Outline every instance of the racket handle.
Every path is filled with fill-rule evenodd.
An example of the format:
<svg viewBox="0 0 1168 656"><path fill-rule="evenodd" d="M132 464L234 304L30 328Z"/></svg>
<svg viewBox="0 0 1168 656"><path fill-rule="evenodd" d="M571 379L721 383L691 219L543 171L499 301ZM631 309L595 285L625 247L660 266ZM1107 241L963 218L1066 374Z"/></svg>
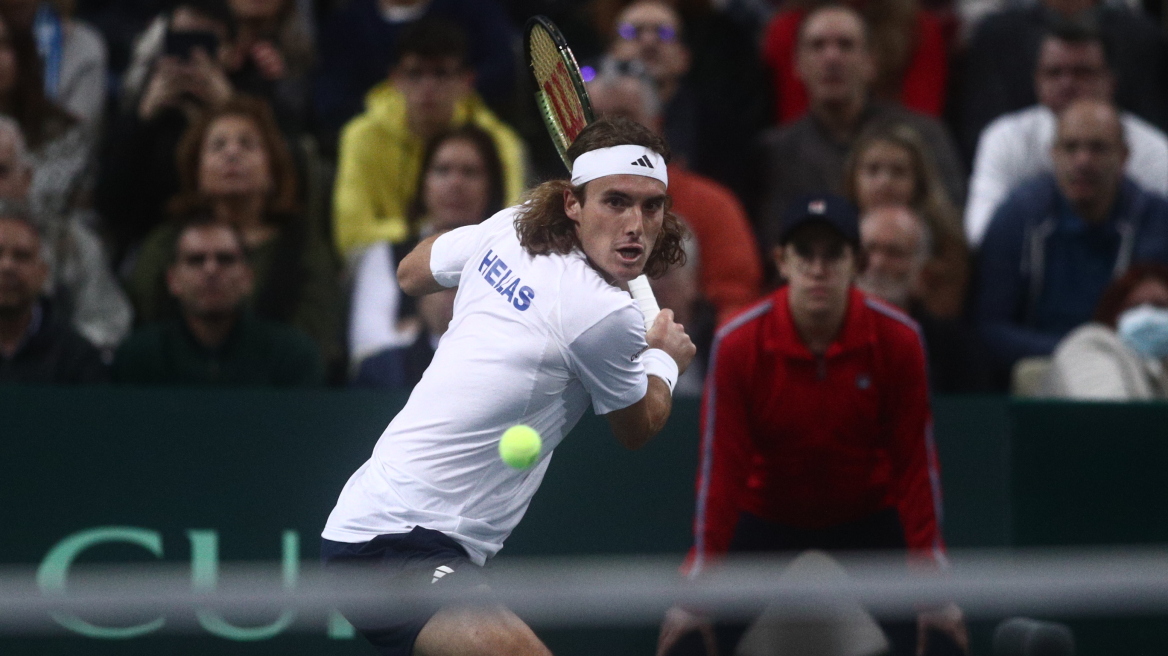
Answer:
<svg viewBox="0 0 1168 656"><path fill-rule="evenodd" d="M650 328L660 311L660 309L650 285L648 278L644 274L629 282L629 291L631 295L636 302L644 317L646 329Z"/></svg>

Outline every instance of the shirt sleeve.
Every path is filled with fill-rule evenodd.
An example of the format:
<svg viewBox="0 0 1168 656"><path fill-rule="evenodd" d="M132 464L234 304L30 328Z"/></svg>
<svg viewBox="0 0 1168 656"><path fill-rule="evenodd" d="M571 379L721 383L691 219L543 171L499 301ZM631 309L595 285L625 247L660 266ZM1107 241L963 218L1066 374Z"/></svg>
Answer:
<svg viewBox="0 0 1168 656"><path fill-rule="evenodd" d="M992 124L984 130L979 140L973 167L965 216L965 230L970 244L975 248L981 244L991 219L997 208L1007 196L1011 188L1020 181L1017 165L1026 159L1025 152L1019 152L1020 136L1009 129L1009 123L1002 122Z"/></svg>
<svg viewBox="0 0 1168 656"><path fill-rule="evenodd" d="M431 246L430 265L432 274L437 282L444 287L450 288L458 286L463 268L478 248L481 234L484 229L483 224L478 224L457 228L438 237Z"/></svg>
<svg viewBox="0 0 1168 656"><path fill-rule="evenodd" d="M712 352L709 376L702 402L699 465L697 476L694 528L695 541L684 568L694 575L707 563L717 559L728 551L739 517L739 502L748 477L753 449L750 433L749 398L742 382L749 378L749 363L734 343L725 344L719 340L715 342Z"/></svg>
<svg viewBox="0 0 1168 656"><path fill-rule="evenodd" d="M602 415L625 408L641 400L647 392L649 382L639 355L648 348L642 326L643 320L638 309L630 303L611 313L586 330L570 343L568 349L572 364L584 387L591 397L595 414Z"/></svg>

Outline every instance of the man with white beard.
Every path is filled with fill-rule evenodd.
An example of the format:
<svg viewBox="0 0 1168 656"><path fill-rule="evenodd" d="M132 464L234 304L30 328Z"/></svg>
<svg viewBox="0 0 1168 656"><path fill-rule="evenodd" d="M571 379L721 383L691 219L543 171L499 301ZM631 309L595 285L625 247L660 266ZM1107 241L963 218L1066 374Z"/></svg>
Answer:
<svg viewBox="0 0 1168 656"><path fill-rule="evenodd" d="M860 227L861 245L867 262L856 283L862 291L904 309L919 325L926 345L930 384L932 391L943 393L985 391L990 383L984 360L978 357L980 346L973 331L958 320L939 319L930 315L917 298L921 276L932 249L932 236L926 223L909 208L888 206L875 209L861 217Z"/></svg>

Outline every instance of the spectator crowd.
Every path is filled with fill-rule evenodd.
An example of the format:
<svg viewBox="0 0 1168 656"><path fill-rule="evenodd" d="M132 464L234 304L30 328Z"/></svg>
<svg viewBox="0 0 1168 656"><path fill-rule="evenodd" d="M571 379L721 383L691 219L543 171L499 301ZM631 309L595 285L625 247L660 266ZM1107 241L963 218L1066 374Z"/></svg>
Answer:
<svg viewBox="0 0 1168 656"><path fill-rule="evenodd" d="M778 264L785 216L809 194L832 194L859 216L852 288L911 318L923 338L929 389L939 393L1006 391L1078 398L1164 398L1168 393L1168 38L1159 4L1126 0L582 0L0 0L0 382L232 385L348 385L409 389L424 371L451 317L454 291L413 300L396 285L395 264L425 236L481 221L522 198L535 182L564 174L538 117L520 44L524 19L540 12L556 20L577 52L597 114L629 118L666 137L674 154L669 169L672 209L688 226L687 265L653 282L657 296L693 334L702 354L677 391L700 396L717 330L790 282Z"/></svg>

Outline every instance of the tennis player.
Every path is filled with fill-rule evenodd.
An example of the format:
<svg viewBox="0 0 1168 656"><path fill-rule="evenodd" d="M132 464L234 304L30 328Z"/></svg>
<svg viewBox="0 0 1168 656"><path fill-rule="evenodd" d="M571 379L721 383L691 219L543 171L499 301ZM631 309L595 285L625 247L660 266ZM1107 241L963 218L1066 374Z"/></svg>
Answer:
<svg viewBox="0 0 1168 656"><path fill-rule="evenodd" d="M375 446L373 455L347 482L323 532L322 555L327 565L374 563L398 571L398 579L445 585L479 585L479 567L496 554L522 517L547 468L552 452L589 407L606 417L618 440L630 450L643 446L669 419L673 385L694 356L695 346L669 310L663 310L647 332L644 318L627 291L627 283L644 272L654 278L684 260L680 222L669 212L666 143L644 127L624 118L589 124L568 151L572 180L551 180L534 189L526 203L504 210L483 222L424 240L401 262L397 277L406 294L421 295L457 286L453 318L428 370ZM355 625L384 655L549 654L547 649L520 619L506 609L447 608L410 617L353 620ZM534 467L514 470L501 461L496 447L503 431L517 424L528 424L543 436L543 449Z"/></svg>

